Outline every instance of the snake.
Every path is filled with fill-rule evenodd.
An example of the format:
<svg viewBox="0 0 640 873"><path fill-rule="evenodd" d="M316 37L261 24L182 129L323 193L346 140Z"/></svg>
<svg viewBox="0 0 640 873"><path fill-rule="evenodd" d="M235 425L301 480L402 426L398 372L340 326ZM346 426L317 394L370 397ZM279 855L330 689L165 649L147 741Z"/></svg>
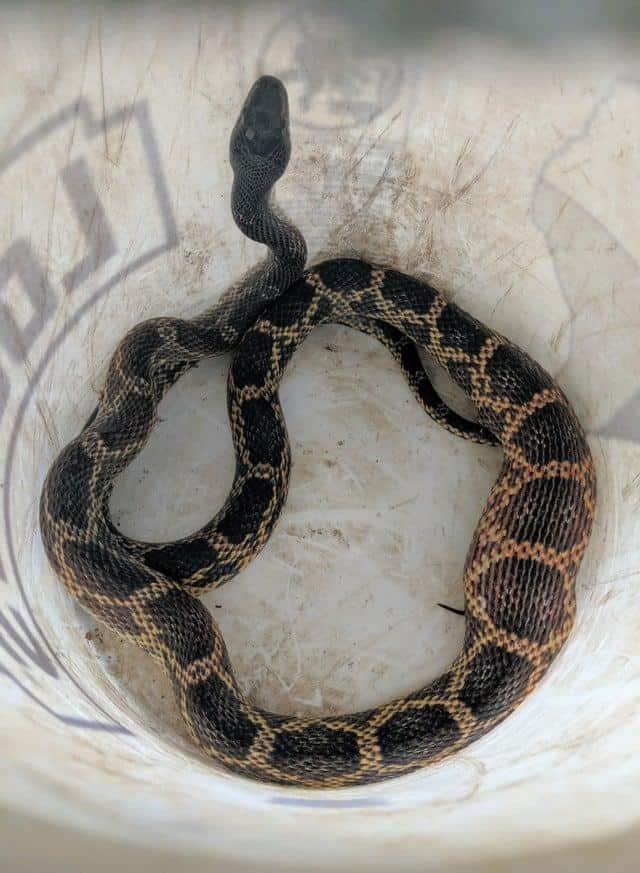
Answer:
<svg viewBox="0 0 640 873"><path fill-rule="evenodd" d="M596 473L586 435L563 389L525 351L472 316L424 280L357 258L333 258L306 268L306 244L301 234L275 205L272 188L285 171L290 155L289 113L286 89L276 77L262 76L249 91L231 136L232 215L245 235L268 246L267 259L232 286L206 312L192 319L156 317L132 328L113 353L98 404L81 432L63 448L47 473L40 499L40 527L47 559L70 594L98 620L143 649L169 676L180 712L195 747L222 769L249 779L286 786L335 789L404 775L456 753L501 723L540 683L570 634L576 612L576 577L591 535L596 505ZM292 460L278 389L289 361L315 326L336 322L376 337L391 351L424 410L453 434L501 449L502 463L468 548L463 570L465 633L461 650L442 675L417 690L364 711L315 717L277 714L254 705L238 684L221 631L199 596L236 576L265 546L285 506ZM158 403L179 377L205 357L231 351L226 400L237 464L233 484L224 505L202 529L171 543L146 543L126 537L110 519L109 500L117 477L142 449L156 421ZM442 402L422 364L421 355L444 371L474 404L476 419L466 420Z"/></svg>

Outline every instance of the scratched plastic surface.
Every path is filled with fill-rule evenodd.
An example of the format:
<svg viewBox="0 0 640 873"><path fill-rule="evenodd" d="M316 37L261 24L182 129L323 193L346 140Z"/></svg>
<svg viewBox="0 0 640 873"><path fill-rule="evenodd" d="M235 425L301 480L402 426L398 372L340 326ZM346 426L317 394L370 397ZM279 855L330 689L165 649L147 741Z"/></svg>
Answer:
<svg viewBox="0 0 640 873"><path fill-rule="evenodd" d="M0 542L0 804L11 816L31 816L69 830L69 841L109 838L113 851L172 852L188 871L199 859L226 869L358 870L375 857L377 870L505 870L543 853L563 853L565 868L588 846L634 839L640 813L638 604L640 476L639 314L640 85L623 55L595 46L578 57L541 59L480 37L438 37L426 52L380 52L327 16L291 15L277 4L259 11L147 11L2 13L14 27L0 30L4 74L0 86L0 423L3 478ZM306 234L312 258L357 253L428 277L478 317L515 339L560 379L587 428L600 473L597 527L578 582L578 617L573 635L540 688L503 725L456 757L413 776L366 788L313 793L254 784L221 772L194 753L184 733L168 684L137 650L121 643L73 604L46 565L36 524L39 490L50 461L91 412L111 351L130 326L151 315L198 313L262 253L236 230L229 213L228 138L241 98L260 71L282 76L290 91L294 150L277 198ZM254 700L279 712L332 713L367 707L418 686L441 672L461 644L464 620L436 605L462 606L461 569L476 519L499 467L499 453L450 438L421 413L384 349L345 328L326 327L313 334L292 365L281 390L294 457L290 497L274 536L256 562L232 583L204 598L223 629L237 673ZM218 508L232 480L233 456L225 409L226 358L203 363L166 397L154 437L117 486L112 512L123 530L142 539L172 539L202 524Z"/></svg>

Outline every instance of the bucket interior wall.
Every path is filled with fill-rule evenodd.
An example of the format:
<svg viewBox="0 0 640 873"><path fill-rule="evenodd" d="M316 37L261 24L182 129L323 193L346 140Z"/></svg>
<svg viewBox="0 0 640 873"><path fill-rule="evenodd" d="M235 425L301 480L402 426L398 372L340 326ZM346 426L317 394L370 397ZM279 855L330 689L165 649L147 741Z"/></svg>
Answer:
<svg viewBox="0 0 640 873"><path fill-rule="evenodd" d="M144 863L165 854L190 867L216 861L221 869L364 870L375 856L377 870L528 870L528 859L551 854L563 870L601 863L603 845L632 859L640 842L639 694L640 318L638 312L640 240L640 82L635 54L603 41L544 53L488 33L448 29L388 43L347 17L309 5L219 5L181 8L141 6L2 8L0 116L0 419L3 473L0 543L0 799L16 859L47 854L46 834ZM277 192L278 203L304 232L312 261L335 255L359 255L425 277L471 313L515 341L558 378L587 430L599 474L596 528L578 579L578 615L571 637L541 685L505 722L461 753L410 776L366 787L320 792L262 785L225 773L193 750L164 675L137 649L121 641L74 604L47 564L37 524L39 494L48 466L93 410L111 352L130 327L151 315L197 315L264 254L232 224L228 138L244 96L259 73L279 75L289 90L294 152ZM423 415L390 355L375 341L341 326L324 326L313 333L288 370L281 393L294 458L289 498L275 533L261 555L230 584L203 597L223 631L237 675L254 702L280 713L346 713L410 692L441 673L462 645L465 619L437 606L463 607L462 567L475 525L500 466L500 452L455 439ZM204 362L166 395L152 439L118 482L111 511L127 535L160 541L188 534L216 513L233 481L234 459L225 401L228 356ZM465 410L459 394L438 378L444 396Z"/></svg>

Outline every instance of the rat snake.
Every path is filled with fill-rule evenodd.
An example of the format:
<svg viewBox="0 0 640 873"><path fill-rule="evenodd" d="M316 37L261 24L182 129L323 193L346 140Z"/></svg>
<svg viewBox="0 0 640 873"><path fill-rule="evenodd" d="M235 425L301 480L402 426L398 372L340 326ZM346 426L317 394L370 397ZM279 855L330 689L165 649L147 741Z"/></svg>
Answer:
<svg viewBox="0 0 640 873"><path fill-rule="evenodd" d="M63 449L48 473L41 496L40 524L48 560L69 591L102 622L134 642L160 662L172 682L180 711L197 746L227 769L246 776L280 784L330 788L364 783L407 773L462 748L505 718L541 679L571 631L575 610L575 578L592 529L596 484L592 458L581 427L564 394L550 376L523 352L418 279L355 259L326 260L303 273L307 249L299 232L272 206L269 192L288 164L289 152L287 93L277 79L262 76L249 93L231 139L233 217L245 234L269 246L268 260L229 290L212 309L191 321L158 317L133 328L114 352L98 406L78 437ZM313 327L324 322L340 322L378 337L393 353L422 405L438 422L461 436L501 447L505 458L473 537L464 568L466 631L462 651L442 676L411 694L360 713L316 718L276 715L253 706L238 687L220 630L197 595L234 577L265 545L282 510L289 482L290 450L277 390L288 362ZM111 523L108 504L115 478L143 447L155 422L158 403L178 377L205 356L235 348L228 381L228 408L236 457L235 479L225 505L202 530L172 543L144 543L127 538ZM466 421L441 402L421 365L417 345L452 377L476 406L479 422Z"/></svg>

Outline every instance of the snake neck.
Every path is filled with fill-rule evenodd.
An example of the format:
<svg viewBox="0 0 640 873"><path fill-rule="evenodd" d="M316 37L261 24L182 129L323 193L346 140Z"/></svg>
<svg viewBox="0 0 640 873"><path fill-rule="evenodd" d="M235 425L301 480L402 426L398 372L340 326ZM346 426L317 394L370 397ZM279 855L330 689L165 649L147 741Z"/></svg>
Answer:
<svg viewBox="0 0 640 873"><path fill-rule="evenodd" d="M301 233L273 202L270 192L260 195L251 194L251 186L240 182L234 182L232 194L232 212L235 223L245 236L268 247L272 255L292 276L292 280L302 273L306 262L307 250L305 239Z"/></svg>
<svg viewBox="0 0 640 873"><path fill-rule="evenodd" d="M193 328L214 329L219 351L227 351L233 348L266 305L280 295L302 275L306 264L307 248L305 240L301 233L275 205L270 198L270 190L260 195L253 195L246 179L235 180L232 195L232 213L237 226L249 238L266 246L269 250L269 255L247 273L242 279L232 286L218 299L213 307L191 321Z"/></svg>

